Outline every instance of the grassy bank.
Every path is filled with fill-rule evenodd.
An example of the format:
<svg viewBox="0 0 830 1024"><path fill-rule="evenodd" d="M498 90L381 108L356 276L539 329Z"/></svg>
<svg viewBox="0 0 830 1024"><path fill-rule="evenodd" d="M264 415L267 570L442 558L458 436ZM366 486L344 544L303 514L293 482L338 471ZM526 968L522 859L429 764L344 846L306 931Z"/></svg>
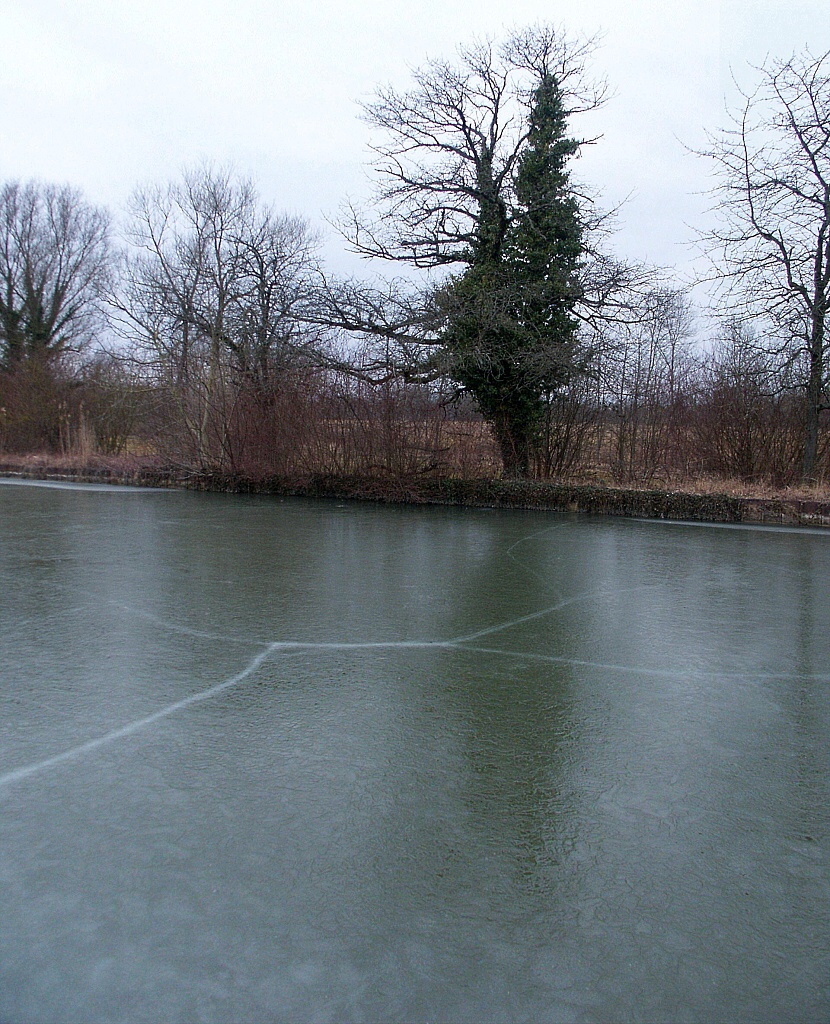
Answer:
<svg viewBox="0 0 830 1024"><path fill-rule="evenodd" d="M22 479L56 480L185 489L231 493L480 507L532 509L660 519L736 523L767 523L812 526L830 526L830 496L800 492L727 493L713 489L712 481L702 482L700 487L635 489L584 483L568 483L528 480L475 479L429 476L407 479L385 476L320 474L291 477L274 476L255 479L231 474L203 473L183 470L141 458L99 459L85 464L69 458L28 456L0 461L0 475Z"/></svg>

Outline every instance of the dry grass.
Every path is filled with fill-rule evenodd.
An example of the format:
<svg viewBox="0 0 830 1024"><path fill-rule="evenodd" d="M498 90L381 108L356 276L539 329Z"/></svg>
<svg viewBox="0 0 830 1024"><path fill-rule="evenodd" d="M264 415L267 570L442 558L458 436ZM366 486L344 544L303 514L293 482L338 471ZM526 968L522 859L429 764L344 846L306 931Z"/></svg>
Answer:
<svg viewBox="0 0 830 1024"><path fill-rule="evenodd" d="M0 466L12 470L16 469L33 471L46 469L81 471L86 469L93 470L108 470L114 473L130 473L145 469L155 469L161 467L160 459L151 455L106 455L95 453L85 456L81 453L68 453L36 452L20 454L0 452Z"/></svg>
<svg viewBox="0 0 830 1024"><path fill-rule="evenodd" d="M735 497L762 499L829 502L830 498L830 486L826 483L818 483L814 485L796 485L785 487L778 487L763 481L749 482L734 478L705 476L698 478L679 482L671 488L693 494L722 494Z"/></svg>

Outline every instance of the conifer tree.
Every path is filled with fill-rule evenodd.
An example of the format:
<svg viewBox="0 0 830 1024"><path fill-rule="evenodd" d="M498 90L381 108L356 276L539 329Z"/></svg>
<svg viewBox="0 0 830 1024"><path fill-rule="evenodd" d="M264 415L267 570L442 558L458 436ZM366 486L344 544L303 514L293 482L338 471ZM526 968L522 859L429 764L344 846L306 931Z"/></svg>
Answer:
<svg viewBox="0 0 830 1024"><path fill-rule="evenodd" d="M499 443L506 474L526 477L544 414L546 399L565 383L575 363L578 321L572 312L580 294L578 272L583 246L578 200L570 185L566 163L578 150L580 142L567 136L567 117L556 77L546 73L532 96L526 145L517 161L513 184L514 204L507 217L506 211L482 209L468 269L448 287L444 296L447 324L444 334L449 371L475 398Z"/></svg>

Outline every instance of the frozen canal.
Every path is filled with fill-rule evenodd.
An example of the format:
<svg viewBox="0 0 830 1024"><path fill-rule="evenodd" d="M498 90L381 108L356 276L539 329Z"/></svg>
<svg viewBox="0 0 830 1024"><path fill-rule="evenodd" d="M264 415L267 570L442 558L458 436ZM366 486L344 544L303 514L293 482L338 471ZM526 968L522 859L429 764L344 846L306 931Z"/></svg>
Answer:
<svg viewBox="0 0 830 1024"><path fill-rule="evenodd" d="M830 532L700 526L482 510L426 509L2 482L0 500L0 1022L35 1021L819 1021L830 1017Z"/></svg>

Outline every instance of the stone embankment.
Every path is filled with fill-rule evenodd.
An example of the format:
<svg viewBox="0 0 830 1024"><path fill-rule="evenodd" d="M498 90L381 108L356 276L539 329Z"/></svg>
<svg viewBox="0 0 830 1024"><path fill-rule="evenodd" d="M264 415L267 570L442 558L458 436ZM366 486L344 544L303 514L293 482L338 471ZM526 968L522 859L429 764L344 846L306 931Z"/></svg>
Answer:
<svg viewBox="0 0 830 1024"><path fill-rule="evenodd" d="M471 480L431 477L408 481L385 477L318 475L293 479L277 477L253 479L232 474L200 473L170 468L145 467L121 469L0 463L0 474L5 477L209 491L229 493L377 501L382 502L544 510L646 518L731 523L759 523L808 526L830 526L830 502L785 497L763 498L654 489L649 490L517 480Z"/></svg>

